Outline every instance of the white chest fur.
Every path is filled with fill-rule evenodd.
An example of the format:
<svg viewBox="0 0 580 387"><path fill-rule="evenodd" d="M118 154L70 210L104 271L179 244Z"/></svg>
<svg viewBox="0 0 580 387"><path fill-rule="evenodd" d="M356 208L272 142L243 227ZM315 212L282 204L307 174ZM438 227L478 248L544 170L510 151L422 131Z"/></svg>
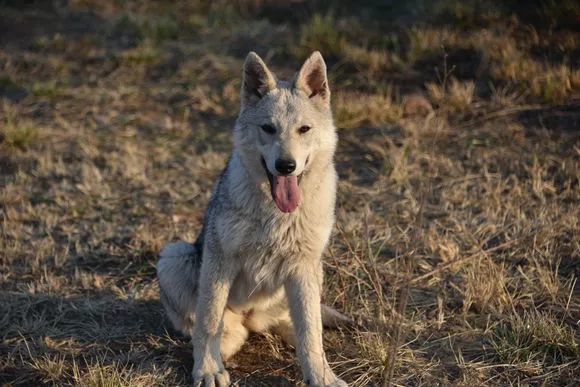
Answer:
<svg viewBox="0 0 580 387"><path fill-rule="evenodd" d="M336 175L332 165L327 165L329 169L314 179L305 175L300 186L302 197L300 205L297 210L289 214L281 213L262 187L257 187L255 182L250 179L242 164L234 157L231 162L224 187L229 205L224 206L216 218L216 225L223 253L240 265L240 271L233 285L230 303L241 306L261 302L278 294L285 280L297 265L320 260L322 252L329 238L333 226L336 185Z"/></svg>

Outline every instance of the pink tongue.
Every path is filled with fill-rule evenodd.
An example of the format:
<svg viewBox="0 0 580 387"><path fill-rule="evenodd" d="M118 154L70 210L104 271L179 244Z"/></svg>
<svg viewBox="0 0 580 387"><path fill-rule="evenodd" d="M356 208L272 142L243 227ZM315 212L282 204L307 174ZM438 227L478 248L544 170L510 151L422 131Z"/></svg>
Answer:
<svg viewBox="0 0 580 387"><path fill-rule="evenodd" d="M300 192L298 186L298 180L297 176L273 176L272 187L272 196L278 207L282 212L289 213L294 211L298 207L300 199Z"/></svg>

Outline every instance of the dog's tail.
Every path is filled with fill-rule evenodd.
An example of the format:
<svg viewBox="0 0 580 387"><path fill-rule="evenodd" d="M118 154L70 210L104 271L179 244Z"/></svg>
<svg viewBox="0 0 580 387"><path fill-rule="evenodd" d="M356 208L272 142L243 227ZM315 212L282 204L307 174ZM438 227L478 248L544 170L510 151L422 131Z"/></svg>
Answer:
<svg viewBox="0 0 580 387"><path fill-rule="evenodd" d="M321 304L321 310L323 326L327 328L350 327L355 326L356 322L352 319L329 306Z"/></svg>

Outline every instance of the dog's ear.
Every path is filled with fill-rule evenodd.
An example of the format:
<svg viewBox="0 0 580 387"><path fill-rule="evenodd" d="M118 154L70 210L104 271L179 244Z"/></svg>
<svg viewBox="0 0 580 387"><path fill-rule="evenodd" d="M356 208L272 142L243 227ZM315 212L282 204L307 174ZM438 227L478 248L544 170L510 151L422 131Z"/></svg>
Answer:
<svg viewBox="0 0 580 387"><path fill-rule="evenodd" d="M330 92L328 84L326 69L326 65L322 56L319 51L314 51L302 66L293 85L298 89L304 91L312 101L323 106L328 106L330 101Z"/></svg>
<svg viewBox="0 0 580 387"><path fill-rule="evenodd" d="M247 56L244 64L243 71L242 93L241 97L242 103L242 107L254 104L270 91L276 87L276 80L273 74L269 70L261 58L254 52L250 52Z"/></svg>

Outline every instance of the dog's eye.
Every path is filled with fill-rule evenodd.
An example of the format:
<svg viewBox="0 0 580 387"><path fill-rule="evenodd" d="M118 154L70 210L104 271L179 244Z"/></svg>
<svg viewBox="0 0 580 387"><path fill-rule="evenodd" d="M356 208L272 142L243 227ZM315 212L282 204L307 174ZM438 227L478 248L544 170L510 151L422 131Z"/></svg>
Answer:
<svg viewBox="0 0 580 387"><path fill-rule="evenodd" d="M304 126L301 126L298 130L300 134L303 134L307 132L311 129L311 127L307 125L302 125Z"/></svg>
<svg viewBox="0 0 580 387"><path fill-rule="evenodd" d="M263 125L262 124L261 128L263 131L269 134L274 134L276 132L275 128L271 125L267 124Z"/></svg>

